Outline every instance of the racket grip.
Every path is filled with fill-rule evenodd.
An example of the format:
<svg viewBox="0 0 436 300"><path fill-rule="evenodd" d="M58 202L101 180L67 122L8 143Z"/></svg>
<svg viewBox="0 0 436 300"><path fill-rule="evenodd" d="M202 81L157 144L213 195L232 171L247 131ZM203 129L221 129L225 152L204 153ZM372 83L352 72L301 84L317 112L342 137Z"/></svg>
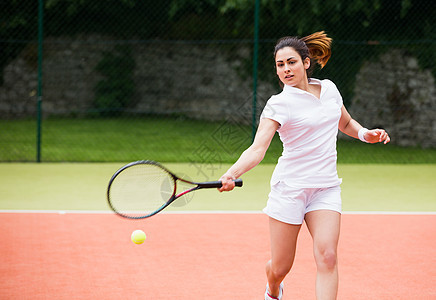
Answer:
<svg viewBox="0 0 436 300"><path fill-rule="evenodd" d="M235 184L235 186L240 187L244 186L243 185L243 180L239 178L239 179L234 180Z"/></svg>
<svg viewBox="0 0 436 300"><path fill-rule="evenodd" d="M222 182L220 181L212 181L210 182L206 182L198 183L199 187L204 188L218 188L222 187ZM235 186L240 187L242 187L243 183L242 179L236 179L235 181L234 179L235 185Z"/></svg>

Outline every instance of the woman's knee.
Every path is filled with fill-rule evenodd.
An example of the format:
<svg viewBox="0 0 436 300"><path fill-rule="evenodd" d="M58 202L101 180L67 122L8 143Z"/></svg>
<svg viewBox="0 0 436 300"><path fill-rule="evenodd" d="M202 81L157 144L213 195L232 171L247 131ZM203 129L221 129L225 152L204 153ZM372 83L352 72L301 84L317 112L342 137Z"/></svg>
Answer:
<svg viewBox="0 0 436 300"><path fill-rule="evenodd" d="M318 269L325 270L332 270L336 268L337 264L337 251L335 248L331 247L320 247L322 248L315 249L315 258L316 264Z"/></svg>
<svg viewBox="0 0 436 300"><path fill-rule="evenodd" d="M290 271L292 266L292 264L282 264L284 263L278 264L274 264L270 261L267 265L267 273L275 278L282 280Z"/></svg>

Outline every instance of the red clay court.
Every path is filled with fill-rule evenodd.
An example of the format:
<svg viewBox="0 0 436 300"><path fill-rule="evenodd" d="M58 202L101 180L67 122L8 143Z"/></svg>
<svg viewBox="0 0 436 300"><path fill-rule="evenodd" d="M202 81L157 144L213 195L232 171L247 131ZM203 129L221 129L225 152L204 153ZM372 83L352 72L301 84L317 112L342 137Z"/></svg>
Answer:
<svg viewBox="0 0 436 300"><path fill-rule="evenodd" d="M264 266L269 257L269 242L267 217L261 214L164 214L141 221L124 220L112 214L59 213L0 213L1 235L0 253L2 257L0 291L1 299L239 299L262 300L266 281ZM344 214L342 220L342 228L339 252L340 283L338 299L436 299L436 215L414 215ZM301 230L294 268L285 281L284 299L314 299L315 264L312 255L311 239L305 227ZM147 234L147 241L141 245L135 245L130 240L130 233L136 229L143 229Z"/></svg>

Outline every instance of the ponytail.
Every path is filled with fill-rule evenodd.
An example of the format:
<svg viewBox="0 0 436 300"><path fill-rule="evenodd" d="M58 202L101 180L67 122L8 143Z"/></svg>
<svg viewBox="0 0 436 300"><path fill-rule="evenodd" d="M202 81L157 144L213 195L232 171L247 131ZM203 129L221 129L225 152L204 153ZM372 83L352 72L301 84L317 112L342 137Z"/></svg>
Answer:
<svg viewBox="0 0 436 300"><path fill-rule="evenodd" d="M332 39L327 36L324 31L320 31L312 34L308 36L301 38L301 39L306 45L309 51L309 55L311 60L315 61L323 68L331 57L331 47Z"/></svg>

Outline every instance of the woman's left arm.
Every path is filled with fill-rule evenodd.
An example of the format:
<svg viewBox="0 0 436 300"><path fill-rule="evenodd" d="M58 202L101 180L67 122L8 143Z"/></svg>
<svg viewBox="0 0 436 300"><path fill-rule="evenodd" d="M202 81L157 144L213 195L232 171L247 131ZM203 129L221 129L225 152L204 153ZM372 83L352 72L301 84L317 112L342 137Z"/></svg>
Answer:
<svg viewBox="0 0 436 300"><path fill-rule="evenodd" d="M382 129L376 129L368 130L360 125L357 121L352 118L344 106L342 106L341 111L341 117L339 121L339 130L344 133L350 136L364 141L370 143L384 142L385 145L390 141L390 137L386 131ZM359 130L361 135L359 137Z"/></svg>

